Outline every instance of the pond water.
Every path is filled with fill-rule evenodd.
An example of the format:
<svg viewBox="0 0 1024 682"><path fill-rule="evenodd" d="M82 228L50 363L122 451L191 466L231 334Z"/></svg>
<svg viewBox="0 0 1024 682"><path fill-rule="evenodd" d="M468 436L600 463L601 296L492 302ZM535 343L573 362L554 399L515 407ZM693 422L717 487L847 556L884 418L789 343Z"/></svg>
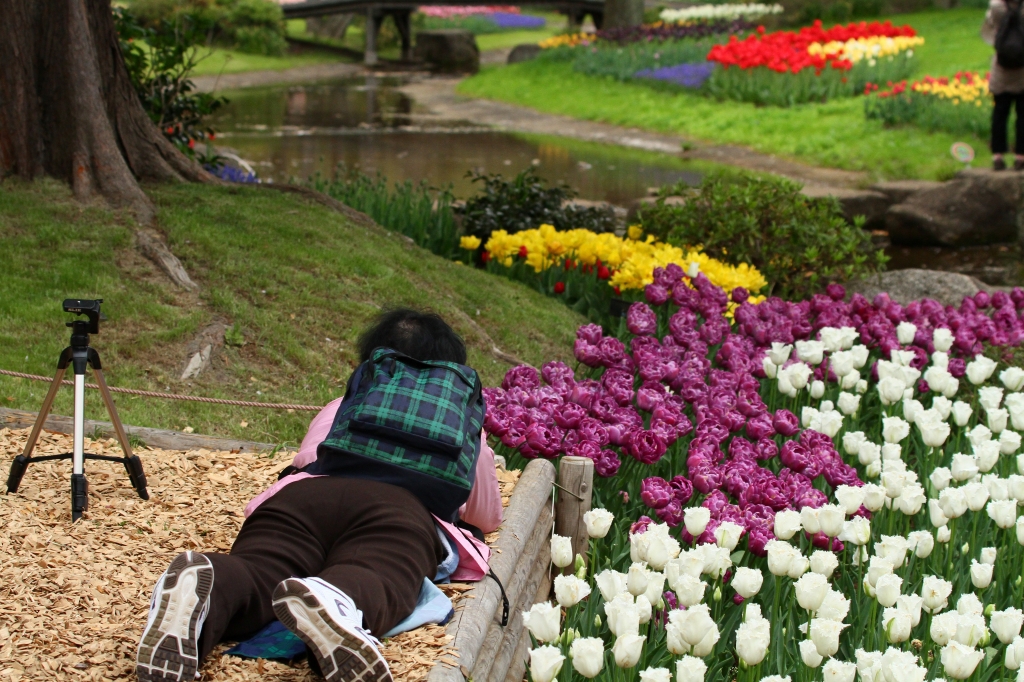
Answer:
<svg viewBox="0 0 1024 682"><path fill-rule="evenodd" d="M339 164L371 173L380 173L392 181L425 181L436 188L451 184L457 197L464 198L473 193L473 185L466 175L468 170L512 176L531 165L549 182L569 184L585 199L606 201L625 206L648 193L646 189L682 181L695 186L710 165L685 161L672 155L554 137L495 132L464 121L438 121L400 91L401 79L369 76L310 84L255 88L225 93L230 101L211 121L218 134L218 142L250 163L260 176L277 181L304 180L317 173L330 176Z"/></svg>

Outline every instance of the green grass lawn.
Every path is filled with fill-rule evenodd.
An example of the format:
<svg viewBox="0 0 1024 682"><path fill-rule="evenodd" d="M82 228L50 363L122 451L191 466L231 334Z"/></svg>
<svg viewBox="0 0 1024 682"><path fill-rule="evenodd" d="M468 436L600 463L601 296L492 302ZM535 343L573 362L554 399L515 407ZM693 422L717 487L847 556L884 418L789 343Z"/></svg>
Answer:
<svg viewBox="0 0 1024 682"><path fill-rule="evenodd" d="M132 247L132 218L100 206L73 202L69 189L53 180L28 185L9 179L0 186L0 268L4 273L4 294L0 299L0 368L52 376L57 357L69 338L60 304L65 297L102 297L106 319L92 344L101 354L110 385L237 399L321 405L340 395L356 360L355 342L359 332L383 306L406 305L432 308L450 320L470 346L470 361L490 386L498 383L509 365L495 359L478 329L484 330L501 349L535 365L553 358L570 359L574 330L584 321L561 303L508 280L438 258L392 233L356 226L332 211L285 194L252 188L183 185L146 188L159 208L159 226L201 290L198 295L181 293ZM125 423L225 435L267 442L298 442L313 414L236 408L116 396ZM178 380L186 361L185 344L215 317L234 324L245 345L225 348L210 373L186 384ZM0 376L0 405L37 411L47 385ZM88 418L106 419L98 393L88 392ZM63 391L55 407L57 414L70 414L70 390Z"/></svg>
<svg viewBox="0 0 1024 682"><path fill-rule="evenodd" d="M223 48L211 48L204 54L203 58L192 72L194 76L237 73L264 70L284 70L292 68L317 64L351 61L338 53L326 50L302 47L280 57L250 54Z"/></svg>
<svg viewBox="0 0 1024 682"><path fill-rule="evenodd" d="M461 94L511 102L547 112L671 133L706 142L736 144L818 165L869 172L873 179L912 178L948 178L960 167L949 155L949 148L958 137L946 134L931 134L912 127L887 129L878 122L864 119L862 98L837 99L831 102L786 108L760 107L744 103L712 100L697 94L660 90L641 85L574 73L569 63L530 62L487 70L459 84ZM895 16L894 21L915 26L928 42L918 51L918 75L948 75L965 68L985 70L992 50L977 37L984 12L973 8ZM978 152L977 164L988 164L990 157L984 139L966 139Z"/></svg>

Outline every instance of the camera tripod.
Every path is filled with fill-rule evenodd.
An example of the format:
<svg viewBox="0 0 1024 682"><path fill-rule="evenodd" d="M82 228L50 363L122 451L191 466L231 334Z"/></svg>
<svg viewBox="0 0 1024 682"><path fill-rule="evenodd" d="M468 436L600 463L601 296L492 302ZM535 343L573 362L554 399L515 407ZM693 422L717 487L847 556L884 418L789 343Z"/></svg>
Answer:
<svg viewBox="0 0 1024 682"><path fill-rule="evenodd" d="M123 462L132 486L143 500L149 500L146 478L140 458L133 454L124 428L119 418L110 392L104 378L99 355L89 344L89 334L99 333L100 304L102 300L88 300L66 299L63 305L64 311L87 316L87 320L77 319L65 324L72 329L70 345L61 353L55 374L22 454L17 456L12 463L7 481L7 493L16 493L29 464L40 461L72 459L71 492L72 522L80 519L88 504L88 484L84 469L85 459ZM69 364L73 368L74 380L73 452L33 457L32 454ZM85 374L87 367L91 367L123 453L123 457L84 453Z"/></svg>

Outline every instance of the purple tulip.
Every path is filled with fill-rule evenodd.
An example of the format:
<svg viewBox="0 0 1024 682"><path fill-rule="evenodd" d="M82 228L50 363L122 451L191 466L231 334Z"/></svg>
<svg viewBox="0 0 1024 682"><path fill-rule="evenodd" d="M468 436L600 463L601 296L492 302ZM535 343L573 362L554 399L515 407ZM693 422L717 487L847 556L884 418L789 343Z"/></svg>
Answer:
<svg viewBox="0 0 1024 682"><path fill-rule="evenodd" d="M587 417L587 411L580 405L573 403L569 403L561 406L553 412L553 418L556 424L561 427L567 429L574 429L578 427L583 418Z"/></svg>
<svg viewBox="0 0 1024 682"><path fill-rule="evenodd" d="M665 453L667 447L665 442L653 431L638 429L629 434L627 447L629 454L638 461L645 464L652 464L658 461Z"/></svg>
<svg viewBox="0 0 1024 682"><path fill-rule="evenodd" d="M657 317L650 307L641 302L635 302L629 308L627 312L627 327L631 333L642 336L651 336L655 334L657 330Z"/></svg>
<svg viewBox="0 0 1024 682"><path fill-rule="evenodd" d="M756 458L761 461L766 461L771 459L778 455L779 450L777 444L769 436L758 440L756 447Z"/></svg>
<svg viewBox="0 0 1024 682"><path fill-rule="evenodd" d="M551 386L557 387L567 385L571 388L575 383L574 371L564 363L556 361L552 361L543 365L541 371L541 375L544 381Z"/></svg>
<svg viewBox="0 0 1024 682"><path fill-rule="evenodd" d="M779 409L774 413L773 420L773 426L778 434L788 437L794 435L800 430L800 426L799 421L795 414L785 409Z"/></svg>
<svg viewBox="0 0 1024 682"><path fill-rule="evenodd" d="M670 299L670 291L667 286L655 283L646 286L644 292L646 300L652 305L659 306L663 305Z"/></svg>
<svg viewBox="0 0 1024 682"><path fill-rule="evenodd" d="M803 445L797 441L786 441L781 449L780 455L780 459L786 467L796 472L802 473L810 464L812 459L810 451Z"/></svg>
<svg viewBox="0 0 1024 682"><path fill-rule="evenodd" d="M661 508L657 509L656 513L659 518L670 527L676 527L682 522L683 516L683 507L677 500L673 499L670 503Z"/></svg>
<svg viewBox="0 0 1024 682"><path fill-rule="evenodd" d="M514 388L521 388L528 391L540 387L540 378L536 369L527 365L520 365L509 370L506 374L502 383L502 387L506 390Z"/></svg>
<svg viewBox="0 0 1024 682"><path fill-rule="evenodd" d="M597 367L601 365L602 355L599 347L588 343L581 339L577 339L574 344L574 357L581 363L589 367Z"/></svg>
<svg viewBox="0 0 1024 682"><path fill-rule="evenodd" d="M679 475L674 477L669 483L673 490L674 499L681 505L685 506L693 496L693 486L689 479L683 476Z"/></svg>
<svg viewBox="0 0 1024 682"><path fill-rule="evenodd" d="M642 515L638 520L631 525L629 535L631 536L645 533L648 529L649 525L654 522L652 519L645 515Z"/></svg>
<svg viewBox="0 0 1024 682"><path fill-rule="evenodd" d="M595 460L595 470L598 475L602 477L609 478L616 475L621 465L621 461L616 453L610 450L602 450L600 459Z"/></svg>
<svg viewBox="0 0 1024 682"><path fill-rule="evenodd" d="M570 401L586 409L589 409L594 398L600 390L600 384L593 380L585 380L574 385L569 397Z"/></svg>
<svg viewBox="0 0 1024 682"><path fill-rule="evenodd" d="M610 436L608 432L607 426L598 420L590 417L584 417L580 422L578 429L582 440L596 443L602 447L610 443Z"/></svg>
<svg viewBox="0 0 1024 682"><path fill-rule="evenodd" d="M656 510L668 505L674 498L674 491L669 482L659 477L650 477L642 480L640 496L642 501L649 507Z"/></svg>

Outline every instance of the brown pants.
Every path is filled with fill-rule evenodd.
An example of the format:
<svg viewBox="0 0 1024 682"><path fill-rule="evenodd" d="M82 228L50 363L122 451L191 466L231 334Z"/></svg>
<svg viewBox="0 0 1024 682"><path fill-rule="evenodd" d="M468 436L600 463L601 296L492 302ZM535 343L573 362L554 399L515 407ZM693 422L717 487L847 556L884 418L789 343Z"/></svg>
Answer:
<svg viewBox="0 0 1024 682"><path fill-rule="evenodd" d="M278 583L290 577L319 577L348 594L365 616L363 626L379 637L413 612L424 578L433 578L444 551L429 512L415 496L401 488L377 482L336 477L304 479L288 485L264 503L245 521L229 554L207 553L215 572L209 614L200 634L199 650L201 660L221 641L247 639L275 619L270 598Z"/></svg>

